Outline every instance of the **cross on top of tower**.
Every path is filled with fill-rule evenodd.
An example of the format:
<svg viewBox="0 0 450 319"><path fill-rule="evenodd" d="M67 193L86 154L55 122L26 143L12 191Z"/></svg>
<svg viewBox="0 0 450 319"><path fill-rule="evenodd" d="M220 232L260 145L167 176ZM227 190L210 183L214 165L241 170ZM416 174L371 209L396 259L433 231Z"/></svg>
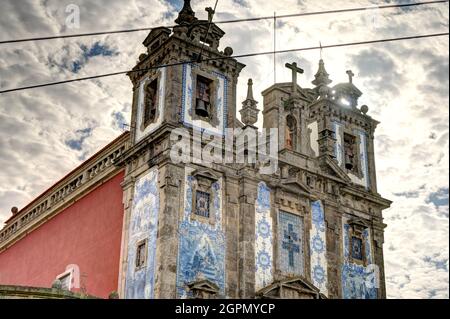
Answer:
<svg viewBox="0 0 450 319"><path fill-rule="evenodd" d="M298 67L297 63L295 62L291 63L293 64L287 63L286 62L285 67L292 70L292 93L295 94L297 87L297 73L303 74L304 72L304 70Z"/></svg>
<svg viewBox="0 0 450 319"><path fill-rule="evenodd" d="M348 74L349 78L349 83L352 83L352 80L354 76L354 74L351 70L347 70L346 73Z"/></svg>
<svg viewBox="0 0 450 319"><path fill-rule="evenodd" d="M215 11L212 9L214 8L208 7L206 8L205 9L205 10L208 14L208 22L212 22L214 14L215 14Z"/></svg>

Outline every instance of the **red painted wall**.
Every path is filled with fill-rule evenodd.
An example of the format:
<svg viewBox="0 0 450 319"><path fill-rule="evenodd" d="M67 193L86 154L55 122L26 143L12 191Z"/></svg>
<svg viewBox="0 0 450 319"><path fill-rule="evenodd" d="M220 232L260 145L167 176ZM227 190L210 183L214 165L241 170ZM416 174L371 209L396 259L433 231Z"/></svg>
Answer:
<svg viewBox="0 0 450 319"><path fill-rule="evenodd" d="M41 287L50 287L57 276L65 271L68 265L75 264L79 266L81 277L81 287L85 287L88 294L107 298L111 291L117 291L123 215L122 190L120 184L123 180L123 172L117 175L85 196L16 243L0 255L0 285L15 285Z"/></svg>

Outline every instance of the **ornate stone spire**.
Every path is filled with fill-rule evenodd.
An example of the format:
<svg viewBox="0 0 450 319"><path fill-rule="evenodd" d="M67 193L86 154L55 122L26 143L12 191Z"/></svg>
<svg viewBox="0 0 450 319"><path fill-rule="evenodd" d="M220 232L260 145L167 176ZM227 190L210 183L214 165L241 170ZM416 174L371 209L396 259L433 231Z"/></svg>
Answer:
<svg viewBox="0 0 450 319"><path fill-rule="evenodd" d="M254 100L253 93L253 83L252 79L248 79L248 86L247 97L245 101L243 102L243 106L241 110L240 109L241 119L244 125L248 126L252 126L257 122L259 110L258 111L257 105L258 101Z"/></svg>
<svg viewBox="0 0 450 319"><path fill-rule="evenodd" d="M315 80L311 81L313 82L311 83L317 87L322 86L326 86L332 82L333 81L329 79L329 74L327 73L325 68L323 59L320 59L319 64L319 68L315 76Z"/></svg>
<svg viewBox="0 0 450 319"><path fill-rule="evenodd" d="M174 21L178 24L190 24L198 19L195 17L195 13L191 7L191 3L190 5L191 0L184 0L184 5L182 9L179 13L178 18Z"/></svg>

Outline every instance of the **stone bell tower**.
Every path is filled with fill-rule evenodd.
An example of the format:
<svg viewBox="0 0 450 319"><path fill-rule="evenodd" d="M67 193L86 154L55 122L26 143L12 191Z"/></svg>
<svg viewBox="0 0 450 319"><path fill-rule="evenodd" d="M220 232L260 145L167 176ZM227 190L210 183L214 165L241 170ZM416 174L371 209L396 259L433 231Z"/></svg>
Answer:
<svg viewBox="0 0 450 319"><path fill-rule="evenodd" d="M384 268L382 248L384 227L382 210L390 206L391 202L381 197L377 192L373 141L375 129L379 123L368 115L368 106L358 106L358 100L362 93L355 85L352 71L347 71L350 81L330 87L331 81L321 58L318 70L313 81L314 88L302 88L297 83L297 76L304 71L294 62L285 65L292 73L292 81L288 83L277 83L262 92L264 99L263 107L264 127L279 127L279 168L278 183L267 183L270 193L272 212L277 218L272 219L278 229L282 229L278 235L274 233L273 249L275 261L272 270L272 278L281 284L287 281L292 284L292 276L301 276L303 283L317 288L323 296L330 298L385 298ZM270 288L280 293L275 283ZM268 288L263 293L269 295Z"/></svg>
<svg viewBox="0 0 450 319"><path fill-rule="evenodd" d="M173 163L170 157L170 133L177 128L204 130L221 137L227 127L237 127L241 125L236 118L236 87L239 74L244 65L231 58L233 51L230 47L220 50L220 40L225 33L212 22L214 11L207 7L208 20L199 20L191 7L190 0L186 0L176 20L176 25L173 30L162 27L153 29L143 43L147 51L140 55L137 64L128 74L133 84L133 96L130 140L128 149L117 163L126 167L126 176L123 184L125 212L121 254L120 295L124 298L170 298L181 297L188 289L191 294L205 286L198 280L209 277L206 271L197 277L196 265L179 265L183 250L188 243L178 238L183 228L179 223L185 221L186 231L192 231L190 220L184 221L185 195L184 186L186 173L183 165ZM220 215L211 213L208 205L222 197L220 174L191 168L189 174L191 180L195 180L194 201L191 205L206 207L203 215L211 217L211 231L221 235ZM215 243L211 238L199 235L198 241L203 244L196 253L197 262L209 258ZM182 267L195 267L187 278L181 277L180 272ZM223 280L219 285L217 293L224 294ZM205 287L215 287L217 283L206 282ZM223 273L223 269L210 269L210 273L216 272ZM221 258L214 252L215 260ZM196 194L200 194L197 202ZM190 289L186 284L192 284Z"/></svg>
<svg viewBox="0 0 450 319"><path fill-rule="evenodd" d="M236 123L235 112L236 85L239 74L244 65L228 57L232 55L233 51L230 46L219 52L220 40L225 33L214 23L209 23L213 16L212 8L207 8L208 20L199 20L192 9L189 1L185 1L183 7L175 21L177 25L172 30L165 28L156 28L152 30L143 43L147 49L146 53L140 55L138 63L128 75L133 83L134 96L132 112L132 142L136 144L160 127L163 123L192 125L194 121L201 123L202 127L218 134L223 134L224 127L235 127Z"/></svg>

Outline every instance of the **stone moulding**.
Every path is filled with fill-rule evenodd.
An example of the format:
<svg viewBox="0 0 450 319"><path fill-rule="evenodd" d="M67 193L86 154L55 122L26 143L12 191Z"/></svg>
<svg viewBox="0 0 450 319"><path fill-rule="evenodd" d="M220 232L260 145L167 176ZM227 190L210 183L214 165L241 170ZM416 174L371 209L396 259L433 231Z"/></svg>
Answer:
<svg viewBox="0 0 450 319"><path fill-rule="evenodd" d="M50 288L38 288L34 287L14 286L8 286L0 285L0 299L98 299L97 297L86 295L65 290Z"/></svg>
<svg viewBox="0 0 450 319"><path fill-rule="evenodd" d="M53 216L75 201L106 181L121 171L121 169L115 166L115 160L120 157L125 150L126 146L125 144L129 137L129 131L120 136L54 185L40 196L34 201L8 220L5 226L0 232L0 251L5 249L23 235L31 231L44 221Z"/></svg>

